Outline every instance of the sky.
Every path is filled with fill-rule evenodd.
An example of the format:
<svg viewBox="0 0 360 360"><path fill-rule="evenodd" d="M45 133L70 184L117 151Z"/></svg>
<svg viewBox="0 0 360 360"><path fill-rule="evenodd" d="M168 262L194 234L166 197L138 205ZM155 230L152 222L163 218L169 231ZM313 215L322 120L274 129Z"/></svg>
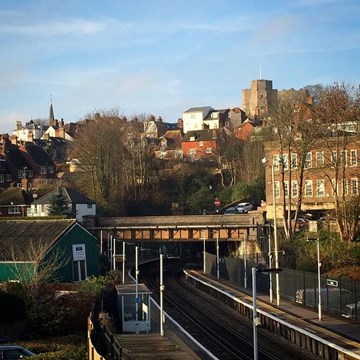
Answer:
<svg viewBox="0 0 360 360"><path fill-rule="evenodd" d="M130 117L137 114L151 114L162 117L165 122L174 123L190 107L209 106L218 109L241 106L241 91L250 87L251 80L263 79L272 80L274 89L296 89L315 84L330 85L336 82L345 82L357 86L360 82L360 0L354 0L100 0L0 0L0 133L10 133L16 128L16 121L27 122L32 119L48 119L51 100L56 118L63 118L65 123L81 120L88 114L116 109L119 113Z"/></svg>

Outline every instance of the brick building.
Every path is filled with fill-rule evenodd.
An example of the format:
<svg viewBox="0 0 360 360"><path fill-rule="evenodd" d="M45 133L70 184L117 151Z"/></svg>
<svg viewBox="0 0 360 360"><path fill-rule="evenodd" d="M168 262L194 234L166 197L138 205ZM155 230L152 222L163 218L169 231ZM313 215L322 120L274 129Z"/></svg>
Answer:
<svg viewBox="0 0 360 360"><path fill-rule="evenodd" d="M335 193L340 197L349 198L359 196L360 163L358 157L360 153L360 140L356 135L350 136L345 147L339 150L336 144L336 138L327 140L326 144L319 141L314 148L305 155L304 164L303 179L301 179L300 162L300 155L293 151L281 154L278 143L274 142L265 143L265 152L268 163L265 168L267 215L269 219L273 219L273 187L275 192L277 218L281 219L283 212L283 199L285 194L287 207L290 202L293 211L300 196L300 185L303 189L301 210L307 212L324 213L335 208ZM272 179L272 166L273 170L274 179ZM285 177L282 179L282 172Z"/></svg>

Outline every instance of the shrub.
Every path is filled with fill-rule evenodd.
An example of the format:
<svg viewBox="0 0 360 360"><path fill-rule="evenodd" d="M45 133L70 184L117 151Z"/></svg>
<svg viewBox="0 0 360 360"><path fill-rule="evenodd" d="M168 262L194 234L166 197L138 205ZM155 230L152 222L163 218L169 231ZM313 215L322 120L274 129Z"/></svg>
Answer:
<svg viewBox="0 0 360 360"><path fill-rule="evenodd" d="M0 290L0 324L7 324L15 321L24 320L26 316L26 309L24 300L18 296L14 294L9 293Z"/></svg>

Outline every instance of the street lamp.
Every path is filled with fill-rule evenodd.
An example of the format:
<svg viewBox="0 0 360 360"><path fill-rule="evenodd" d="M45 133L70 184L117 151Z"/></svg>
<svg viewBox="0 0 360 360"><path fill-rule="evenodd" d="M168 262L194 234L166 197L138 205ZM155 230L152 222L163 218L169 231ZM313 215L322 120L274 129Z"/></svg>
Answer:
<svg viewBox="0 0 360 360"><path fill-rule="evenodd" d="M258 360L258 348L257 331L257 327L261 325L261 321L257 314L257 308L256 297L257 293L256 284L256 274L257 272L264 273L271 273L275 272L276 276L277 275L284 269L278 268L265 268L261 269L254 267L252 269L252 286L253 308L253 348L254 354L253 358L254 360Z"/></svg>
<svg viewBox="0 0 360 360"><path fill-rule="evenodd" d="M216 247L216 256L217 272L217 278L219 281L220 276L219 275L219 235L220 229L217 230Z"/></svg>
<svg viewBox="0 0 360 360"><path fill-rule="evenodd" d="M276 206L275 185L274 166L273 164L268 166L272 167L271 168L271 176L272 190L273 206L273 210L274 232L274 242L275 262L275 268L279 268L278 242L277 235L277 221ZM280 304L280 292L279 279L279 275L280 274L276 273L276 279L275 277L276 285L276 305L279 306ZM266 165L268 162L268 160L265 156L262 160L262 163Z"/></svg>
<svg viewBox="0 0 360 360"><path fill-rule="evenodd" d="M163 254L160 254L160 335L162 336L164 335L164 331L163 326L164 321L163 302L163 294L165 287L163 281Z"/></svg>
<svg viewBox="0 0 360 360"><path fill-rule="evenodd" d="M322 319L322 310L321 291L321 273L320 250L320 245L319 238L313 238L307 237L307 241L316 241L317 243L317 258L318 278L318 318L320 322Z"/></svg>

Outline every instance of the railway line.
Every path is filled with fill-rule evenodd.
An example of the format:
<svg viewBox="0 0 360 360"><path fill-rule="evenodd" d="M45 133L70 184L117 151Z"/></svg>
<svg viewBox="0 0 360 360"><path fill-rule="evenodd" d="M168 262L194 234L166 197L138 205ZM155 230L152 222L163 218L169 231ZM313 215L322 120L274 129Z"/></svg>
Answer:
<svg viewBox="0 0 360 360"><path fill-rule="evenodd" d="M164 311L173 318L189 333L215 356L220 360L233 359L253 359L253 346L252 323L247 317L243 317L236 311L210 296L200 291L186 281L183 274L182 265L179 261L164 263L164 282L165 286L164 299ZM313 355L289 343L265 329L258 329L258 344L259 358L264 360L283 359L289 360L316 359ZM147 274L142 280L152 289L154 299L159 303L159 268L153 264L143 264L140 274Z"/></svg>

